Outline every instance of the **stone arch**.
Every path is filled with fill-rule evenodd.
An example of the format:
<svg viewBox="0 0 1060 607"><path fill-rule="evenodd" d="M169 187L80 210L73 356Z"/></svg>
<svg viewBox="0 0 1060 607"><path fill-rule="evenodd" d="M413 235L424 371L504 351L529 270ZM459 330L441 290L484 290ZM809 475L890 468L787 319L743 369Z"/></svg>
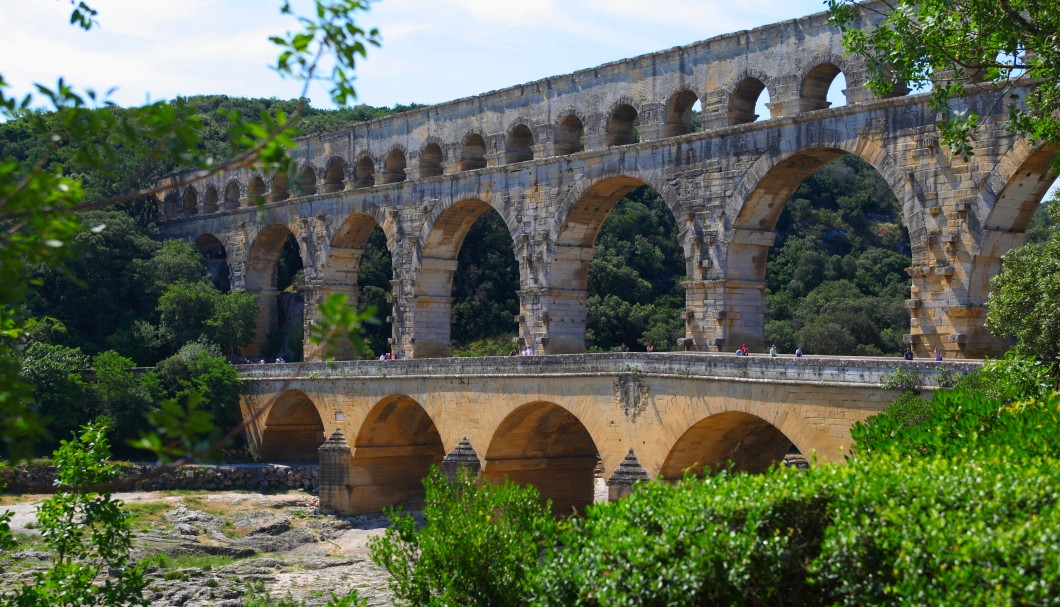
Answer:
<svg viewBox="0 0 1060 607"><path fill-rule="evenodd" d="M524 123L521 122L510 129L506 141L506 163L515 163L533 160L534 155L532 147L534 144L534 138L531 129Z"/></svg>
<svg viewBox="0 0 1060 607"><path fill-rule="evenodd" d="M234 176L226 182L224 194L224 201L223 205L225 210L230 210L238 208L241 195L241 190L239 181Z"/></svg>
<svg viewBox="0 0 1060 607"><path fill-rule="evenodd" d="M582 117L572 110L566 113L559 121L556 128L555 135L554 147L556 155L567 155L583 151L585 149L584 140L584 126L585 122Z"/></svg>
<svg viewBox="0 0 1060 607"><path fill-rule="evenodd" d="M833 83L842 73L845 77L847 70L842 69L843 61L835 58L828 58L817 63L802 76L800 88L800 111L810 111L829 108L832 104L827 99L828 93Z"/></svg>
<svg viewBox="0 0 1060 607"><path fill-rule="evenodd" d="M193 216L197 215L199 211L198 206L198 194L194 186L188 186L181 197L182 215L187 216Z"/></svg>
<svg viewBox="0 0 1060 607"><path fill-rule="evenodd" d="M325 193L331 193L341 191L347 187L345 183L347 170L345 161L341 157L335 156L331 156L328 160L324 168L324 179L320 190Z"/></svg>
<svg viewBox="0 0 1060 607"><path fill-rule="evenodd" d="M630 100L622 100L614 105L609 113L606 125L606 147L626 145L637 143L639 139L637 132L638 113Z"/></svg>
<svg viewBox="0 0 1060 607"><path fill-rule="evenodd" d="M365 154L359 158L354 168L354 188L360 188L373 187L375 184L375 165L373 160L370 155Z"/></svg>
<svg viewBox="0 0 1060 607"><path fill-rule="evenodd" d="M246 290L257 294L261 308L256 326L255 340L244 350L248 355L260 355L266 346L266 337L270 331L278 331L280 327L280 315L277 264L283 249L289 237L293 237L298 241L301 258L305 259L304 243L287 225L273 223L263 227L253 240L247 259L244 277Z"/></svg>
<svg viewBox="0 0 1060 607"><path fill-rule="evenodd" d="M247 199L248 205L258 204L265 201L266 186L264 178L259 174L255 174L249 179L247 187Z"/></svg>
<svg viewBox="0 0 1060 607"><path fill-rule="evenodd" d="M994 166L980 191L974 212L979 224L986 230L1021 233L1025 231L1036 208L1057 176L1052 167L1052 162L1060 149L1028 144L1019 138Z"/></svg>
<svg viewBox="0 0 1060 607"><path fill-rule="evenodd" d="M428 216L417 244L418 260L414 284L415 312L414 321L415 357L435 357L452 355L450 333L453 279L457 266L457 259L466 236L481 215L494 209L501 215L511 235L512 226L503 206L487 196L466 198L446 207L434 210Z"/></svg>
<svg viewBox="0 0 1060 607"><path fill-rule="evenodd" d="M585 352L586 300L588 296L588 273L598 235L605 221L620 200L636 188L643 185L652 186L663 198L677 223L679 234L687 231L689 218L676 203L679 199L670 184L653 183L632 175L619 174L592 181L587 180L570 192L560 204L551 240L555 243L547 271L547 281L553 305L565 311L563 318L552 318L547 353L552 354ZM692 259L688 238L683 240L687 276L692 276Z"/></svg>
<svg viewBox="0 0 1060 607"><path fill-rule="evenodd" d="M203 198L203 202L201 210L202 214L210 214L218 211L218 200L219 198L217 188L212 183L206 186Z"/></svg>
<svg viewBox="0 0 1060 607"><path fill-rule="evenodd" d="M443 175L443 166L444 156L442 148L438 142L434 141L429 141L420 152L419 169L419 173L420 177L431 177Z"/></svg>
<svg viewBox="0 0 1060 607"><path fill-rule="evenodd" d="M228 256L227 251L222 241L212 234L203 234L196 239L195 243L197 248L203 256L208 275L212 283L220 290L227 293L231 290L231 272L228 262Z"/></svg>
<svg viewBox="0 0 1060 607"><path fill-rule="evenodd" d="M384 165L383 184L396 183L405 181L407 177L406 172L406 156L404 148L399 146L395 146L388 155L385 161Z"/></svg>
<svg viewBox="0 0 1060 607"><path fill-rule="evenodd" d="M763 91L772 96L770 92L772 88L766 85L770 80L762 74L746 73L732 88L729 94L728 109L728 126L754 122L760 117L754 112L758 100Z"/></svg>
<svg viewBox="0 0 1060 607"><path fill-rule="evenodd" d="M780 429L769 422L753 414L739 411L723 411L702 419L686 430L670 449L657 476L662 480L679 480L687 471L697 475L725 470L730 460L736 472L763 472L788 454L795 442ZM802 446L796 446L803 454Z"/></svg>
<svg viewBox="0 0 1060 607"><path fill-rule="evenodd" d="M306 164L300 168L295 185L298 195L305 196L313 195L317 193L317 176L315 168L312 165Z"/></svg>
<svg viewBox="0 0 1060 607"><path fill-rule="evenodd" d="M474 170L486 167L487 163L486 158L486 144L482 135L478 133L472 132L464 140L461 149L461 157L458 166L458 171L467 171Z"/></svg>
<svg viewBox="0 0 1060 607"><path fill-rule="evenodd" d="M357 433L354 443L348 480L352 488L351 503L354 512L369 512L400 504L415 504L423 499L423 480L431 466L440 464L445 454L440 435L434 422L425 409L414 399L404 394L395 394L383 398L371 409Z"/></svg>
<svg viewBox="0 0 1060 607"><path fill-rule="evenodd" d="M178 192L175 190L171 190L166 192L163 198L162 211L163 216L170 219L174 219L178 217L179 213L180 200Z"/></svg>
<svg viewBox="0 0 1060 607"><path fill-rule="evenodd" d="M270 191L269 202L275 202L285 200L289 198L290 194L289 178L287 174L283 172L278 172L273 177L270 186Z"/></svg>
<svg viewBox="0 0 1060 607"><path fill-rule="evenodd" d="M552 402L536 401L518 407L504 418L495 431L485 454L482 475L484 480L496 483L509 479L516 483L532 485L538 489L543 500L550 499L554 514L570 514L572 510L581 511L594 501L594 472L599 456L597 445L584 423L570 411Z"/></svg>
<svg viewBox="0 0 1060 607"><path fill-rule="evenodd" d="M324 426L317 406L305 393L297 390L288 390L277 397L267 414L256 451L259 461L286 461L317 462L319 448L326 439Z"/></svg>
<svg viewBox="0 0 1060 607"><path fill-rule="evenodd" d="M663 137L672 137L687 134L693 132L693 107L699 99L698 95L689 88L681 88L669 97L666 104L663 131Z"/></svg>

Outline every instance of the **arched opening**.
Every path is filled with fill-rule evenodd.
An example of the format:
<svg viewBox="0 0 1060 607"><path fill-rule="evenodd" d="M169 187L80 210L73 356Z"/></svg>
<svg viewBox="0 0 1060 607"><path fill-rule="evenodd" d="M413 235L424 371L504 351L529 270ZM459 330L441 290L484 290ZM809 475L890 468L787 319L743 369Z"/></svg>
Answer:
<svg viewBox="0 0 1060 607"><path fill-rule="evenodd" d="M302 196L307 196L316 194L316 173L313 167L307 165L302 168L298 175L296 182L296 194Z"/></svg>
<svg viewBox="0 0 1060 607"><path fill-rule="evenodd" d="M211 234L206 234L199 237L196 241L196 246L203 256L208 275L211 281L221 292L228 293L231 289L231 274L227 259L227 253L222 242Z"/></svg>
<svg viewBox="0 0 1060 607"><path fill-rule="evenodd" d="M383 183L394 183L401 182L406 180L406 158L403 150L395 149L390 152L385 161Z"/></svg>
<svg viewBox="0 0 1060 607"><path fill-rule="evenodd" d="M517 316L519 312L519 267L514 257L513 240L501 215L493 208L486 208L471 226L460 248L453 283L453 299L450 335L454 336L453 345L455 355L508 355L518 334Z"/></svg>
<svg viewBox="0 0 1060 607"><path fill-rule="evenodd" d="M198 196L196 190L193 188L189 188L185 190L184 194L181 198L182 202L182 215L190 217L198 214Z"/></svg>
<svg viewBox="0 0 1060 607"><path fill-rule="evenodd" d="M563 118L558 125L556 130L554 146L556 155L565 155L580 152L584 150L584 127L582 121L576 116L572 114Z"/></svg>
<svg viewBox="0 0 1060 607"><path fill-rule="evenodd" d="M485 142L481 135L474 133L469 136L465 141L462 147L461 156L458 167L458 171L465 171L474 170L486 167L487 163L485 158L486 148Z"/></svg>
<svg viewBox="0 0 1060 607"><path fill-rule="evenodd" d="M719 348L730 352L745 344L759 353L775 343L779 352L791 354L797 347L807 354L842 355L899 355L905 350L905 335L909 333L910 315L906 302L910 297L911 248L900 205L890 186L871 164L835 148L819 148L801 152L777 164L763 177L745 201L735 223L736 230L728 252L731 287L726 287L725 343Z"/></svg>
<svg viewBox="0 0 1060 607"><path fill-rule="evenodd" d="M292 390L279 396L267 415L256 455L260 461L273 462L318 462L318 450L325 440L323 423L315 405L309 397L300 391Z"/></svg>
<svg viewBox="0 0 1060 607"><path fill-rule="evenodd" d="M203 199L202 210L202 214L210 214L218 211L218 201L219 197L216 187L212 185L206 187Z"/></svg>
<svg viewBox="0 0 1060 607"><path fill-rule="evenodd" d="M366 355L372 358L391 351L392 326L390 319L391 307L390 298L393 275L391 256L385 234L373 217L364 213L355 213L347 218L337 231L331 245L329 258L323 269L322 284L325 296L338 292L347 293L350 304L361 310L376 306L379 323L364 327L364 338L369 351ZM354 359L358 354L350 343L339 343L335 358L341 360Z"/></svg>
<svg viewBox="0 0 1060 607"><path fill-rule="evenodd" d="M484 481L500 483L507 479L520 484L531 485L538 489L543 500L551 500L553 514L564 515L582 511L594 501L594 471L599 458L597 448L589 432L578 418L565 409L553 403L538 401L521 406L507 416L498 427L486 452L482 474Z"/></svg>
<svg viewBox="0 0 1060 607"><path fill-rule="evenodd" d="M667 104L665 117L663 137L672 137L691 133L700 130L701 103L695 93L687 89L678 92L671 97Z"/></svg>
<svg viewBox="0 0 1060 607"><path fill-rule="evenodd" d="M248 204L253 205L259 205L265 202L266 185L262 177L258 175L253 175L248 183L248 188L247 192Z"/></svg>
<svg viewBox="0 0 1060 607"><path fill-rule="evenodd" d="M757 78L749 77L740 82L734 90L730 97L728 109L728 115L729 125L735 125L753 122L771 117L768 109L769 93L764 83Z"/></svg>
<svg viewBox="0 0 1060 607"><path fill-rule="evenodd" d="M270 202L275 202L285 200L290 197L289 186L289 179L286 173L276 173L272 180L271 191L269 198Z"/></svg>
<svg viewBox="0 0 1060 607"><path fill-rule="evenodd" d="M776 427L755 415L739 412L724 412L703 419L687 430L674 445L665 460L659 474L660 480L679 480L687 471L698 476L727 469L730 463L733 471L754 473L767 471L771 466L781 461L792 451L793 443Z"/></svg>
<svg viewBox="0 0 1060 607"><path fill-rule="evenodd" d="M845 80L840 68L830 63L824 63L816 67L808 73L802 84L801 95L802 99L801 106L801 111L810 111L845 105L846 101L844 91L846 87ZM835 103L841 99L842 103Z"/></svg>
<svg viewBox="0 0 1060 607"><path fill-rule="evenodd" d="M606 143L607 147L626 145L636 143L639 139L636 129L638 118L637 112L631 105L623 104L616 107L612 112L607 123Z"/></svg>
<svg viewBox="0 0 1060 607"><path fill-rule="evenodd" d="M354 188L360 188L373 187L375 184L375 172L374 163L370 157L366 156L362 156L358 161L354 169Z"/></svg>
<svg viewBox="0 0 1060 607"><path fill-rule="evenodd" d="M225 189L224 202L224 206L225 210L231 210L239 207L240 194L241 194L238 182L233 178L227 182Z"/></svg>
<svg viewBox="0 0 1060 607"><path fill-rule="evenodd" d="M500 324L501 336L514 329L512 278L512 239L504 221L486 202L476 199L467 199L452 205L436 219L424 244L420 267L415 284L416 309L414 333L416 357L436 357L452 355L451 333L454 317L465 324L457 325L469 331L471 335L460 335L464 346L468 337L491 334L496 338L498 328L481 324L477 315L487 315L490 320ZM462 297L459 311L454 314L454 273L461 265L457 259L465 254L460 291ZM477 232L482 240L473 244L467 253L462 252L467 236L479 223L483 215L488 215ZM499 275L486 277L482 274L484 266ZM475 260L487 265L475 267Z"/></svg>
<svg viewBox="0 0 1060 607"><path fill-rule="evenodd" d="M550 294L551 306L547 352L551 354L585 352L587 337L596 350L619 349L623 343L629 348L646 349L648 345L661 350L674 348L678 338L684 335L684 322L681 318L685 297L681 277L686 272L683 249L676 243L677 223L661 195L642 181L627 175L601 180L586 190L567 213L557 240L551 267L552 287ZM603 227L613 213L617 218L610 224L606 238L602 236ZM621 212L614 213L621 203Z"/></svg>
<svg viewBox="0 0 1060 607"><path fill-rule="evenodd" d="M329 193L341 191L345 188L345 183L346 175L345 164L340 157L331 157L325 169L325 175L321 190L325 193Z"/></svg>
<svg viewBox="0 0 1060 607"><path fill-rule="evenodd" d="M428 143L423 149L420 154L420 164L419 162L420 177L431 177L438 176L443 174L443 154L440 146L436 143Z"/></svg>
<svg viewBox="0 0 1060 607"><path fill-rule="evenodd" d="M304 280L302 276L303 265L297 240L287 227L279 224L271 224L261 231L253 243L248 260L246 280L247 290L258 294L261 311L258 319L256 337L246 351L253 356L260 356L270 361L280 357L289 362L301 360L302 356L304 323L303 298Z"/></svg>
<svg viewBox="0 0 1060 607"><path fill-rule="evenodd" d="M509 134L506 144L506 162L510 164L532 160L533 158L533 152L532 148L534 141L530 128L523 124L519 124L514 127Z"/></svg>
<svg viewBox="0 0 1060 607"><path fill-rule="evenodd" d="M351 488L351 504L354 512L377 512L385 507L399 505L420 505L424 494L422 480L428 473L430 466L440 464L445 454L439 433L433 421L420 404L406 395L393 395L379 401L369 413L357 434L352 455L352 463L348 478Z"/></svg>
<svg viewBox="0 0 1060 607"><path fill-rule="evenodd" d="M176 191L170 191L165 194L163 201L163 213L166 219L176 219L179 214L179 198Z"/></svg>

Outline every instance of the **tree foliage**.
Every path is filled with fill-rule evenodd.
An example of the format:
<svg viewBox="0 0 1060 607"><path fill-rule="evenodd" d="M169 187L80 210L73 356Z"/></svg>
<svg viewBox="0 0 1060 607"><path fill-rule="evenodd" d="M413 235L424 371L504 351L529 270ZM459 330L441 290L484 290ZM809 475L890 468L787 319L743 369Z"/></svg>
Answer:
<svg viewBox="0 0 1060 607"><path fill-rule="evenodd" d="M1060 15L1054 3L1040 0L898 0L888 3L864 5L854 0L828 0L831 22L842 28L846 50L866 57L871 76L868 86L879 96L884 97L908 83L915 89L931 89L931 107L949 117L938 125L944 141L955 155L968 157L972 151L971 141L981 117L973 113L958 113L951 110L950 99L964 95L971 86L984 82L997 85L999 99L1004 98L1009 105L1009 130L1047 144L1060 143L1060 120L1055 111L1060 104L1060 41L1055 32L1060 31ZM880 12L884 20L874 28L864 28L860 15L861 11ZM1016 87L1034 85L1025 97L1015 93Z"/></svg>

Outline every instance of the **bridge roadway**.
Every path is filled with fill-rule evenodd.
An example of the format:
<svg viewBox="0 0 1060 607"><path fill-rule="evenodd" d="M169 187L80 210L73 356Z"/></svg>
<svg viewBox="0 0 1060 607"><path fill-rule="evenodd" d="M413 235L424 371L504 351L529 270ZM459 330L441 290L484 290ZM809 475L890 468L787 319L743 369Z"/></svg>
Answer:
<svg viewBox="0 0 1060 607"><path fill-rule="evenodd" d="M609 481L618 468L641 470L651 479L677 479L687 470L699 473L732 463L737 470L761 471L794 449L820 460L841 461L850 444L850 426L885 408L897 394L881 387L882 378L900 368L918 372L926 389L933 389L940 368L966 374L979 367L980 361L907 361L893 358L779 357L684 352L680 353L608 353L519 357L451 358L241 366L244 416L272 405L248 427L251 448L264 460L314 460L321 457L321 507L343 513L375 511L387 505L413 502L422 496L421 480L430 467L473 451L485 480L498 481L506 478L535 485L559 512L591 504L595 469L599 461Z"/></svg>

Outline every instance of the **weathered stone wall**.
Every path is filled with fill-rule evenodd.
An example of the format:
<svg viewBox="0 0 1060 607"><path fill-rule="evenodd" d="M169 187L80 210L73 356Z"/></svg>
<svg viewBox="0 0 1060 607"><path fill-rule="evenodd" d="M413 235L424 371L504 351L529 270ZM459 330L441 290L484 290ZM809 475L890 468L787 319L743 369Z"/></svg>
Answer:
<svg viewBox="0 0 1060 607"><path fill-rule="evenodd" d="M161 490L246 490L263 492L284 491L291 489L302 489L315 493L320 484L318 466L305 464L293 465L271 464L239 464L235 465L186 465L153 479L136 483L130 490L144 491ZM52 487L57 471L52 465L34 464L21 464L4 471L2 481L12 490L30 490L34 487ZM123 479L148 475L154 466L146 464L122 464Z"/></svg>

